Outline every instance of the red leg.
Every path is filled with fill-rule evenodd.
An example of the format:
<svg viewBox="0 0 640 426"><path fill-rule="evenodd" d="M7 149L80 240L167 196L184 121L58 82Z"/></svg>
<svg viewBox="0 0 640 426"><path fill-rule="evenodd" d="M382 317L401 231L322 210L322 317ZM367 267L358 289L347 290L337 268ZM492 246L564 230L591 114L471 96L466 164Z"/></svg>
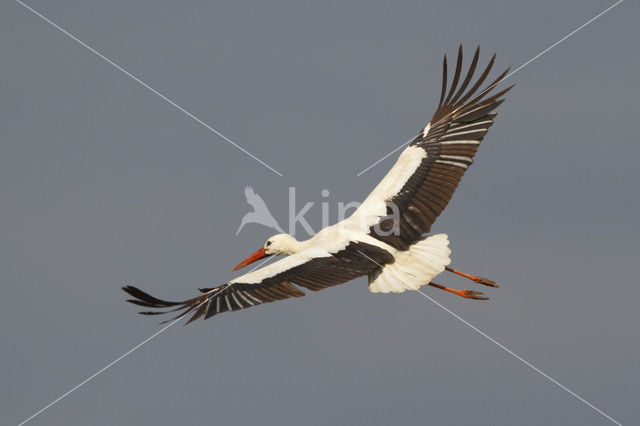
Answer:
<svg viewBox="0 0 640 426"><path fill-rule="evenodd" d="M487 297L482 297L483 293L474 291L469 289L461 290L457 290L453 289L431 282L428 285L450 292L464 298L468 298L478 300L485 300L490 299Z"/></svg>
<svg viewBox="0 0 640 426"><path fill-rule="evenodd" d="M482 277L470 275L454 269L453 268L445 267L446 270L450 272L454 273L469 279L472 280L477 283L492 287L500 287L493 281Z"/></svg>

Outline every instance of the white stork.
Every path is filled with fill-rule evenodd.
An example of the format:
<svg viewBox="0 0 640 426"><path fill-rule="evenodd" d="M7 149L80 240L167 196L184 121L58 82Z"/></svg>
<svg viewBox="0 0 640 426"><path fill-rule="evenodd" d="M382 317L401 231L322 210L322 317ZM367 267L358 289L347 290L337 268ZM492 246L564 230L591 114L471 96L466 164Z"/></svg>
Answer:
<svg viewBox="0 0 640 426"><path fill-rule="evenodd" d="M370 292L403 292L427 284L470 299L488 299L482 293L471 290L456 290L433 283L432 279L446 269L482 284L497 287L493 281L457 271L448 267L450 251L446 233L426 236L435 220L447 205L464 173L471 164L479 145L496 118L495 109L505 100L501 98L512 86L496 93L492 90L506 76L509 68L483 89L479 90L494 65L495 53L477 81L469 88L479 57L479 46L476 51L466 75L458 89L462 68L462 46L460 46L452 84L447 91L447 61L444 57L442 91L437 110L428 124L401 154L393 167L350 218L323 229L309 240L297 241L292 235L280 234L271 237L260 249L236 266L236 270L269 255L286 255L283 259L236 278L220 286L200 290L203 294L181 302L171 302L158 299L132 286L122 288L132 297L129 302L161 311L139 312L148 316L173 311L182 311L176 318L192 313L189 323L201 317L206 319L218 313L234 311L269 302L303 296L302 287L315 291L347 282L367 274Z"/></svg>

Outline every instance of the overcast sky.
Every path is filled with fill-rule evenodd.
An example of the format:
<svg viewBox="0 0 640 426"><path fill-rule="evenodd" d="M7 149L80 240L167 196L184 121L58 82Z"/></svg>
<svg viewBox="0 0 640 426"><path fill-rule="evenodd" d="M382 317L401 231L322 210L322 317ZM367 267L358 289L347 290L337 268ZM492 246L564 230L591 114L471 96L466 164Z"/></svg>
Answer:
<svg viewBox="0 0 640 426"><path fill-rule="evenodd" d="M279 171L280 177L12 0L0 4L0 341L0 423L15 425L159 329L157 319L138 316L119 287L132 283L162 298L185 299L202 287L220 284L234 277L232 267L263 244L273 231L252 223L235 236L241 218L249 209L242 190L249 184L264 198L280 223L287 223L287 188L295 185L298 204L326 200L334 210L338 203L363 199L394 162L395 155L357 178L356 174L418 132L434 111L440 92L442 55L464 44L468 58L479 43L483 65L497 50L497 70L522 64L612 4L608 1L568 1L304 2L296 1L246 2L31 0L28 4ZM453 266L496 280L502 288L488 290L489 302L469 301L427 286L426 293L623 424L637 422L640 372L639 249L638 36L639 5L628 0L508 79L516 84L449 206L432 230L450 234ZM175 325L31 421L32 425L261 424L607 425L611 422L415 291L399 295L370 294L363 278L342 286L188 325ZM456 288L478 287L466 280L445 274L435 281ZM306 216L315 228L322 222L318 204Z"/></svg>

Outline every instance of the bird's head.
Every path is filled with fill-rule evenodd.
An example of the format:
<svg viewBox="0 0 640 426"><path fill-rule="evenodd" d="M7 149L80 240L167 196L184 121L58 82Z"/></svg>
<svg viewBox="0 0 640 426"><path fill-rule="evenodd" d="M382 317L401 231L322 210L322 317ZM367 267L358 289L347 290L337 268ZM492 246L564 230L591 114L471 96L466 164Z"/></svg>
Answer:
<svg viewBox="0 0 640 426"><path fill-rule="evenodd" d="M288 234L278 234L271 237L265 242L264 246L251 255L240 263L233 269L234 271L242 268L262 258L272 255L284 254L288 255L296 253L299 251L299 242L292 236Z"/></svg>

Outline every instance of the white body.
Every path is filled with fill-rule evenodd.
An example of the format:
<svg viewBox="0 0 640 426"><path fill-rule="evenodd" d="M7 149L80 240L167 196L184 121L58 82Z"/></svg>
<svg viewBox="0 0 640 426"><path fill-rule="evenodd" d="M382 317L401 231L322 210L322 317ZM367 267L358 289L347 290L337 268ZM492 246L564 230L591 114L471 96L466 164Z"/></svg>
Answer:
<svg viewBox="0 0 640 426"><path fill-rule="evenodd" d="M380 218L386 215L386 201L399 192L403 186L416 170L426 155L423 149L410 146L404 150L393 167L354 213L348 218L336 224L324 228L311 238L304 241L298 241L285 235L279 236L277 254L290 254L286 258L239 277L229 282L259 283L266 278L307 262L314 258L329 257L343 249L351 242L362 242L382 248L395 256L395 262L387 265L379 271L369 277L371 292L403 292L408 289L417 289L422 285L426 285L450 263L447 234L438 234L423 238L406 251L401 251L369 235L370 228L378 222Z"/></svg>

